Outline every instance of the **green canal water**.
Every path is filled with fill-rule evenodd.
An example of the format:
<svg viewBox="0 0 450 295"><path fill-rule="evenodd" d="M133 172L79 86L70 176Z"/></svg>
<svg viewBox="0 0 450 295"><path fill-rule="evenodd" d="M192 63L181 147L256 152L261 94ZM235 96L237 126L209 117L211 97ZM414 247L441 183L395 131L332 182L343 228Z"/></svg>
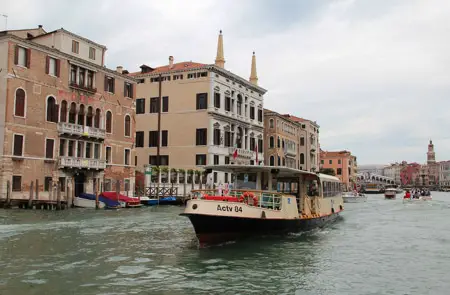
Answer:
<svg viewBox="0 0 450 295"><path fill-rule="evenodd" d="M347 204L341 220L329 227L307 233L282 237L261 238L202 249L196 247L193 230L188 220L177 215L184 209L180 207L125 209L117 211L73 210L55 212L15 210L0 210L0 294L46 294L236 294L434 294L450 294L450 194L433 192L433 202L404 205L401 200L384 200L382 195L370 195L367 203Z"/></svg>

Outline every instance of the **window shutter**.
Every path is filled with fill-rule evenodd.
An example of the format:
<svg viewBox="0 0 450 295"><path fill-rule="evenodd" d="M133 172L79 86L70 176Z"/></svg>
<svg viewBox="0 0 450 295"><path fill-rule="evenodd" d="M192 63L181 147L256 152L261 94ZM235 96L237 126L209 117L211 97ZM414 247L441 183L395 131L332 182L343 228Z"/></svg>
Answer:
<svg viewBox="0 0 450 295"><path fill-rule="evenodd" d="M29 47L26 52L26 67L29 68L30 68L31 58L31 50Z"/></svg>
<svg viewBox="0 0 450 295"><path fill-rule="evenodd" d="M48 74L49 74L49 65L50 57L48 56L46 56L46 66L45 73Z"/></svg>
<svg viewBox="0 0 450 295"><path fill-rule="evenodd" d="M56 76L59 77L60 77L60 61L58 58L56 61Z"/></svg>
<svg viewBox="0 0 450 295"><path fill-rule="evenodd" d="M18 65L19 53L19 47L17 44L15 47L14 63L16 65Z"/></svg>
<svg viewBox="0 0 450 295"><path fill-rule="evenodd" d="M108 78L109 77L105 76L104 83L104 91L108 91Z"/></svg>

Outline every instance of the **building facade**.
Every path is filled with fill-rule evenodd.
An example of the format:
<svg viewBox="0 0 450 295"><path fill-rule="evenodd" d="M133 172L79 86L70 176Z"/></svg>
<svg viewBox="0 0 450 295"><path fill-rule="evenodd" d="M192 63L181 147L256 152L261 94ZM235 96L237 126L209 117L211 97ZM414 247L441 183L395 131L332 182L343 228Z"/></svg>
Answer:
<svg viewBox="0 0 450 295"><path fill-rule="evenodd" d="M320 127L317 122L298 117L288 114L284 114L283 116L294 122L298 123L300 127L299 136L300 142L298 148L298 152L300 156L303 154L305 159L304 164L300 164L299 169L309 171L319 171L320 167L320 155L319 132Z"/></svg>
<svg viewBox="0 0 450 295"><path fill-rule="evenodd" d="M345 151L321 151L320 156L320 169L333 169L336 175L341 181L345 187L345 188L349 190L353 189L353 183L356 183L357 168L356 165L356 157L352 155L350 151L343 150Z"/></svg>
<svg viewBox="0 0 450 295"><path fill-rule="evenodd" d="M401 170L400 174L401 180L401 185L404 186L416 186L421 184L420 174L421 166L421 165L417 163L409 163L404 166Z"/></svg>
<svg viewBox="0 0 450 295"><path fill-rule="evenodd" d="M169 57L169 65L153 68L142 64L140 72L130 74L138 80L136 107L136 148L138 169L144 169L144 165L165 166L176 169L201 169L205 165L236 163L254 165L263 163L263 137L264 133L263 116L263 96L266 90L258 86L256 70L256 59L253 53L250 79L246 80L224 69L223 36L220 32L215 64L206 64L190 62L174 63L174 57ZM208 181L215 184L231 182L231 174L214 172Z"/></svg>
<svg viewBox="0 0 450 295"><path fill-rule="evenodd" d="M6 193L6 183L10 182L14 197L23 197L29 194L31 183L38 181L40 196L45 198L54 193L58 183L64 195L70 191L76 195L84 192L93 193L95 184L100 190L114 190L112 183L119 179L121 192L133 190L135 170L133 162L134 105L135 80L119 71L110 70L103 66L106 47L63 29L47 32L40 26L36 29L0 32L0 142L1 165L0 182L2 195Z"/></svg>
<svg viewBox="0 0 450 295"><path fill-rule="evenodd" d="M401 162L403 163L394 163L390 165L383 168L383 175L390 178L394 179L395 183L395 184L400 185L401 183L401 170L407 165L406 161Z"/></svg>
<svg viewBox="0 0 450 295"><path fill-rule="evenodd" d="M439 185L442 187L449 187L450 185L450 161L441 161L443 162L439 162Z"/></svg>

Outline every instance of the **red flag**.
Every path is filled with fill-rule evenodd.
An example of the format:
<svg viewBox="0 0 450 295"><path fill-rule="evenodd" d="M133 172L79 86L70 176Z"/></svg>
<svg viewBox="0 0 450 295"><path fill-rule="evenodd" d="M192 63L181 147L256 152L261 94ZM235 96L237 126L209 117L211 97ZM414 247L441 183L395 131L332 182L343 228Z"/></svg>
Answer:
<svg viewBox="0 0 450 295"><path fill-rule="evenodd" d="M233 158L236 159L238 155L237 148L236 148L235 152L233 154Z"/></svg>
<svg viewBox="0 0 450 295"><path fill-rule="evenodd" d="M258 165L259 164L258 161L258 147L256 144L255 148L256 158L255 164Z"/></svg>

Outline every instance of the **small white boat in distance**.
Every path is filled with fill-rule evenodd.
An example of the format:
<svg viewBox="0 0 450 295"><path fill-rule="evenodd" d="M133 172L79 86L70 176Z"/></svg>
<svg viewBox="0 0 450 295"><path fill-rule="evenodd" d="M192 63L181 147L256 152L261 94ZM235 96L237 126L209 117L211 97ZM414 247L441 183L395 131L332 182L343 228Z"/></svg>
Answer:
<svg viewBox="0 0 450 295"><path fill-rule="evenodd" d="M395 199L396 197L397 192L395 188L387 188L385 191L384 196L385 194L385 199Z"/></svg>
<svg viewBox="0 0 450 295"><path fill-rule="evenodd" d="M353 203L366 202L367 200L367 196L363 195L365 194L354 192L345 192L343 195L343 202L346 203Z"/></svg>

